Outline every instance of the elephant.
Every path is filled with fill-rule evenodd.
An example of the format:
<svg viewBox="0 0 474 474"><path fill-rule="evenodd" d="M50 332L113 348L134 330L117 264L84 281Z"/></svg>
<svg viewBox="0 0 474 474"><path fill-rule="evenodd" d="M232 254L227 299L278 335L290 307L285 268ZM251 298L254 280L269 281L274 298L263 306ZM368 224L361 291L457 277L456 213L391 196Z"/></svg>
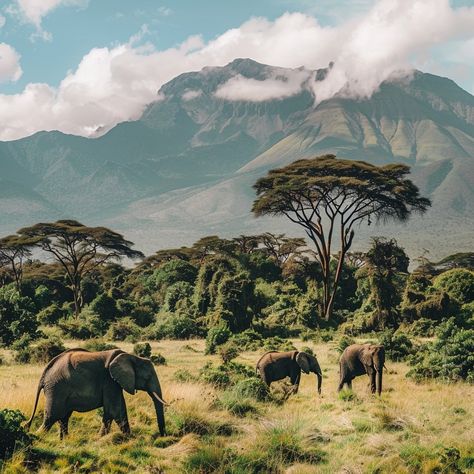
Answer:
<svg viewBox="0 0 474 474"><path fill-rule="evenodd" d="M371 392L381 394L382 388L382 375L385 362L385 351L383 345L367 344L353 344L345 348L340 359L340 382L338 388L339 392L346 383L351 390L352 386L352 380L357 376L367 374L370 378Z"/></svg>
<svg viewBox="0 0 474 474"><path fill-rule="evenodd" d="M164 406L168 404L163 400L160 384L152 362L148 359L129 354L119 349L115 349L98 352L91 352L84 349L70 349L58 355L49 362L44 370L39 382L33 412L30 419L26 423L26 429L30 428L36 411L41 390L44 390L46 400L42 430L49 431L55 422L60 423L60 440L68 434L68 421L73 411L86 412L103 407L102 427L99 434L104 435L110 431L112 421L116 422L124 434L130 434L126 405L122 389L131 394L135 394L136 390L146 391L153 401L159 430L162 437L167 433L165 429Z"/></svg>
<svg viewBox="0 0 474 474"><path fill-rule="evenodd" d="M264 383L269 387L272 382L280 380L289 377L294 388L294 393L297 393L299 386L302 369L304 373L314 372L317 376L318 382L318 393L321 394L322 374L319 364L315 356L302 352L297 351L283 352L271 351L264 354L257 363L256 368L257 375L259 375Z"/></svg>

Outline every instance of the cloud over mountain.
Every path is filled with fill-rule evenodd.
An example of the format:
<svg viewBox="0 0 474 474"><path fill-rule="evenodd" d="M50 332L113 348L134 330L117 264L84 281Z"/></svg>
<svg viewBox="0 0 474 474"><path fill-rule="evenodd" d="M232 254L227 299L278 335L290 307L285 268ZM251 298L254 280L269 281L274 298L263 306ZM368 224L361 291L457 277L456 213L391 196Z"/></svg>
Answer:
<svg viewBox="0 0 474 474"><path fill-rule="evenodd" d="M10 81L15 81L19 79L22 74L22 69L20 65L20 57L14 48L9 45L5 43L0 43L0 83Z"/></svg>
<svg viewBox="0 0 474 474"><path fill-rule="evenodd" d="M447 0L381 0L365 15L331 27L321 26L316 18L302 13L287 13L273 21L262 18L254 18L206 43L200 36L192 36L176 47L160 51L148 44L143 44L142 34L125 44L107 48L95 48L85 55L75 71L69 73L57 88L44 84L29 84L22 93L14 95L0 95L0 139L9 140L29 135L37 131L57 129L67 133L88 136L95 134L98 129L107 130L119 122L138 118L147 105L159 99L157 92L163 84L179 74L209 66L222 66L237 57L248 57L263 63L294 68L302 66L308 69L324 68L331 60L335 63L325 80L317 82L313 90L318 102L338 94L354 97L369 97L385 79L406 74L415 66L423 67L432 49L438 45L474 37L474 8L453 8ZM217 94L230 100L262 101L269 98L290 96L299 90L305 81L296 77L285 80L270 77L264 82L233 77ZM59 0L17 0L32 22L39 24L45 13L63 2Z"/></svg>

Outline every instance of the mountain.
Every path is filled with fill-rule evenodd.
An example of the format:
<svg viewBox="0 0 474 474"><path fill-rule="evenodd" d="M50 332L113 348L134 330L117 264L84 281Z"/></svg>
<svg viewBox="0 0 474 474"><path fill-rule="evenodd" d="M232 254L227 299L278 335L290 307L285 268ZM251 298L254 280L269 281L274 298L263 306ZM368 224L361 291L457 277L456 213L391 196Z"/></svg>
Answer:
<svg viewBox="0 0 474 474"><path fill-rule="evenodd" d="M236 78L258 82L276 78L291 83L291 78L298 75L316 83L326 76L327 70L319 70L313 75L301 68L292 70L264 65L248 59L238 59L224 67L214 67L180 75L160 88L158 101L149 106L139 121L121 123L99 138L83 138L56 132L42 132L20 140L0 143L0 222L2 235L41 220L73 217L91 224L106 224L122 232L148 253L160 247L187 244L206 234L232 235L265 230L284 231L295 235L300 230L282 219L254 219L249 212L254 196L252 183L269 170L297 159L331 152L342 158L361 159L374 163L402 162L411 165L414 180L433 202L433 208L423 217L415 217L406 226L396 225L360 229L361 243L368 235L394 235L416 256L426 247L438 256L472 247L472 230L474 226L474 97L448 79L416 71L410 79L387 81L367 100L337 96L316 105L309 86L295 90L293 95L254 102L246 100L228 100L216 92Z"/></svg>

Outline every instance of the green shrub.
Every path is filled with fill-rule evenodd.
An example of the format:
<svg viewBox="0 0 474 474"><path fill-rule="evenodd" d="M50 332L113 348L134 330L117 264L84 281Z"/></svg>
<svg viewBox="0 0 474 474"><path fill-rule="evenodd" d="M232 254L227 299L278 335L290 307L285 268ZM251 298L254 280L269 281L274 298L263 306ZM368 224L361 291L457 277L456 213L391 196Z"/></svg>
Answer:
<svg viewBox="0 0 474 474"><path fill-rule="evenodd" d="M218 388L225 388L231 384L231 377L228 370L222 365L216 367L209 362L200 370L199 379L206 383L214 386Z"/></svg>
<svg viewBox="0 0 474 474"><path fill-rule="evenodd" d="M200 325L195 319L184 314L179 314L175 313L170 315L159 321L146 332L148 337L155 340L166 339L188 339L194 337L200 337L203 335L203 331Z"/></svg>
<svg viewBox="0 0 474 474"><path fill-rule="evenodd" d="M416 319L409 327L408 325L407 331L411 334L415 336L426 337L430 337L434 336L435 330L435 325L434 321L426 318Z"/></svg>
<svg viewBox="0 0 474 474"><path fill-rule="evenodd" d="M337 351L341 354L347 347L355 343L355 340L351 337L347 335L343 335L339 340L336 347Z"/></svg>
<svg viewBox="0 0 474 474"><path fill-rule="evenodd" d="M194 290L193 286L189 283L185 281L179 281L169 286L166 291L165 300L165 307L169 312L174 312L179 302L185 299L191 299Z"/></svg>
<svg viewBox="0 0 474 474"><path fill-rule="evenodd" d="M153 364L156 365L166 365L167 363L166 358L160 353L154 353L156 354L152 354L150 358Z"/></svg>
<svg viewBox="0 0 474 474"><path fill-rule="evenodd" d="M206 349L205 354L215 354L217 346L221 345L228 341L232 334L226 325L221 324L221 325L210 328L206 337Z"/></svg>
<svg viewBox="0 0 474 474"><path fill-rule="evenodd" d="M14 346L15 353L14 354L14 360L19 363L46 363L66 350L66 349L62 342L56 337L51 337L51 338L39 340L35 345L29 345L29 340L26 338L18 341Z"/></svg>
<svg viewBox="0 0 474 474"><path fill-rule="evenodd" d="M40 311L37 315L37 319L40 324L49 325L53 325L57 324L60 319L65 315L61 307L54 303Z"/></svg>
<svg viewBox="0 0 474 474"><path fill-rule="evenodd" d="M252 351L260 349L262 342L262 335L253 329L248 329L242 332L232 335L231 339L241 351Z"/></svg>
<svg viewBox="0 0 474 474"><path fill-rule="evenodd" d="M384 346L387 359L394 361L403 361L407 360L409 356L413 354L416 349L416 347L406 334L400 332L396 332L392 330L387 330L380 334L379 339L380 344Z"/></svg>
<svg viewBox="0 0 474 474"><path fill-rule="evenodd" d="M289 351L296 350L296 348L291 341L277 336L272 336L274 337L267 338L263 340L263 345L262 349L266 351Z"/></svg>
<svg viewBox="0 0 474 474"><path fill-rule="evenodd" d="M114 298L105 293L102 293L95 298L89 305L91 310L98 315L101 320L109 322L112 321L118 317L119 312Z"/></svg>
<svg viewBox="0 0 474 474"><path fill-rule="evenodd" d="M152 350L151 345L147 342L143 343L136 343L133 348L133 353L140 357L149 358L151 357Z"/></svg>
<svg viewBox="0 0 474 474"><path fill-rule="evenodd" d="M222 394L219 398L220 405L234 415L240 417L244 416L248 414L254 414L258 412L258 409L255 404L254 400L247 398L243 398L237 393L232 389L228 389L222 393Z"/></svg>
<svg viewBox="0 0 474 474"><path fill-rule="evenodd" d="M196 377L191 374L187 369L179 369L175 371L173 375L173 379L178 382L182 382L183 383L196 381Z"/></svg>
<svg viewBox="0 0 474 474"><path fill-rule="evenodd" d="M141 305L140 306L134 307L129 314L132 319L138 326L142 327L146 327L152 324L155 320L155 316L154 312L150 307Z"/></svg>
<svg viewBox="0 0 474 474"><path fill-rule="evenodd" d="M243 379L237 382L233 388L234 393L241 398L248 398L253 399L257 401L268 401L270 398L270 393L267 385L262 382L260 378L254 376L247 378Z"/></svg>
<svg viewBox="0 0 474 474"><path fill-rule="evenodd" d="M448 381L455 381L464 380L474 384L474 329L464 329L456 326L455 319L451 319L441 324L436 331L437 340L424 346L410 359L410 364L414 367L408 372L407 376L419 380L427 378L438 378Z"/></svg>
<svg viewBox="0 0 474 474"><path fill-rule="evenodd" d="M474 300L474 272L470 270L461 268L457 269L454 269L447 271L436 277L433 283L434 287L447 293L461 304L469 303Z"/></svg>
<svg viewBox="0 0 474 474"><path fill-rule="evenodd" d="M31 443L31 436L26 432L22 426L22 424L26 419L24 415L19 410L1 409L0 412L0 460L6 459L10 457L16 449L26 447Z"/></svg>
<svg viewBox="0 0 474 474"><path fill-rule="evenodd" d="M234 359L239 355L239 351L237 346L235 342L231 340L220 346L218 351L221 358L224 363L227 363Z"/></svg>
<svg viewBox="0 0 474 474"><path fill-rule="evenodd" d="M123 341L128 340L133 341L137 339L140 335L141 330L139 326L135 324L131 318L127 317L126 318L122 318L116 321L111 324L107 333L107 337L112 340L119 341Z"/></svg>
<svg viewBox="0 0 474 474"><path fill-rule="evenodd" d="M90 339L83 345L84 349L85 349L92 352L98 352L110 350L119 348L117 346L112 344L108 343L101 339Z"/></svg>

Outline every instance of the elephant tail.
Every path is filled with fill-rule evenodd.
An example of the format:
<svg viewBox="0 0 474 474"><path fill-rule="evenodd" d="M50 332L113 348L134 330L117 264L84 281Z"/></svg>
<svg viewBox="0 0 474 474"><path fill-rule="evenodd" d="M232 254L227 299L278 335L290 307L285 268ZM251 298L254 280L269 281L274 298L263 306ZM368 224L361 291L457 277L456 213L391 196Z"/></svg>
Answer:
<svg viewBox="0 0 474 474"><path fill-rule="evenodd" d="M38 385L35 402L32 414L30 418L25 424L26 431L27 430L29 430L31 426L37 407L41 391L44 387L43 383L43 379L42 377Z"/></svg>

